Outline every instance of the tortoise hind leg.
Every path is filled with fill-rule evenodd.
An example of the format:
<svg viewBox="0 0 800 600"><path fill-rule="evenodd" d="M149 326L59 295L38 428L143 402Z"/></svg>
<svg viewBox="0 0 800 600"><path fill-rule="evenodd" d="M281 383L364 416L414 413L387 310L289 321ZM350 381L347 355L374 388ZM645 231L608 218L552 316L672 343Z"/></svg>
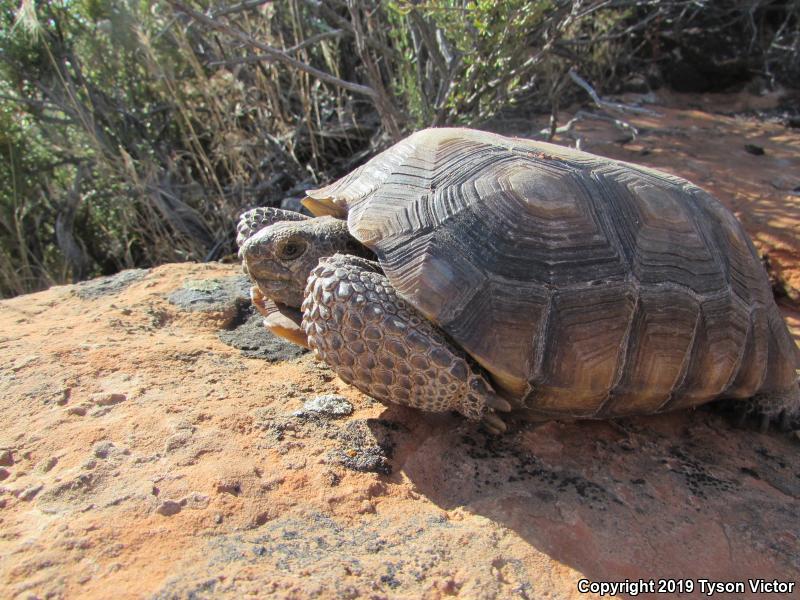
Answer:
<svg viewBox="0 0 800 600"><path fill-rule="evenodd" d="M499 433L507 429L494 410L510 410L510 405L495 394L489 382L467 362L466 355L447 339L444 334L400 298L375 262L338 254L321 260L308 279L303 306L303 324L310 346L344 380L381 402L401 404L433 412L457 411L471 420L482 421L491 432Z"/></svg>
<svg viewBox="0 0 800 600"><path fill-rule="evenodd" d="M800 430L800 386L795 384L782 391L756 395L753 399L754 411L761 416L761 430L766 431L770 424L777 424L780 429L785 431L792 430Z"/></svg>
<svg viewBox="0 0 800 600"><path fill-rule="evenodd" d="M781 391L760 393L750 398L721 399L713 402L708 405L723 414L729 415L735 427L748 429L756 425L762 433L766 433L772 427L784 432L795 431L800 432L800 387L795 385Z"/></svg>

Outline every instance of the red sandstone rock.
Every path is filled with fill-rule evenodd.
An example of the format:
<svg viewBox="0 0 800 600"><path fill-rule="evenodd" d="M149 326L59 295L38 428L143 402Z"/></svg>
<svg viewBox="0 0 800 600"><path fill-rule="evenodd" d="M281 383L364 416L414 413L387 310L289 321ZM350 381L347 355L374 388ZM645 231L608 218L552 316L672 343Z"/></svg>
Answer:
<svg viewBox="0 0 800 600"><path fill-rule="evenodd" d="M183 311L167 298L189 280L194 291L232 289L238 265L165 265L87 295L87 287L65 286L0 303L0 348L7 359L0 364L0 465L0 597L237 597L245 596L375 598L587 598L576 591L579 579L613 581L670 577L735 581L757 578L800 581L800 445L785 435L736 428L713 409L617 421L518 425L502 438L488 437L457 416L425 416L408 409L383 407L342 382L308 355L281 361L279 345L248 351L277 361L248 357L220 340L218 328L232 325L241 299L214 298L213 310ZM781 181L800 171L800 135L774 124L660 106L661 120L634 118L635 124L659 131L622 146L611 142L618 133L587 122L578 127L585 149L666 169L708 188L737 211L791 297L800 289L798 262L800 206ZM333 393L353 405L353 414L328 418L303 413L304 402ZM743 139L765 148L764 156L754 157L743 150ZM800 318L786 306L794 334L800 336ZM221 277L227 284L198 285Z"/></svg>

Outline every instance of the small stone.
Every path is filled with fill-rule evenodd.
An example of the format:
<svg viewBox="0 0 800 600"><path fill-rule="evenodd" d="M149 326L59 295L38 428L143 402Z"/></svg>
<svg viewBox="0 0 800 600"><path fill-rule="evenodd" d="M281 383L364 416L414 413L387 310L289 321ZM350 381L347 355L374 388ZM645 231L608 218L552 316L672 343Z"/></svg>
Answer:
<svg viewBox="0 0 800 600"><path fill-rule="evenodd" d="M39 357L35 355L28 356L18 359L16 363L12 366L12 370L17 371L36 362Z"/></svg>
<svg viewBox="0 0 800 600"><path fill-rule="evenodd" d="M270 478L264 481L259 485L259 489L263 492L267 492L272 491L277 489L285 482L285 478L281 476Z"/></svg>
<svg viewBox="0 0 800 600"><path fill-rule="evenodd" d="M437 585L445 595L457 595L460 586L454 579L450 578Z"/></svg>
<svg viewBox="0 0 800 600"><path fill-rule="evenodd" d="M0 466L12 466L14 463L12 452L9 450L0 451Z"/></svg>
<svg viewBox="0 0 800 600"><path fill-rule="evenodd" d="M67 404L70 398L71 394L71 388L66 387L61 390L61 394L58 400L56 401L58 405L63 405Z"/></svg>
<svg viewBox="0 0 800 600"><path fill-rule="evenodd" d="M43 460L37 464L35 470L40 473L46 473L50 471L58 462L58 458L53 456Z"/></svg>
<svg viewBox="0 0 800 600"><path fill-rule="evenodd" d="M70 415L85 416L87 412L87 408L84 406L74 406L67 408L65 412Z"/></svg>
<svg viewBox="0 0 800 600"><path fill-rule="evenodd" d="M42 483L37 485L32 485L24 489L18 496L20 500L27 501L31 501L43 488Z"/></svg>
<svg viewBox="0 0 800 600"><path fill-rule="evenodd" d="M113 295L118 293L133 283L143 278L150 272L149 269L129 269L110 276L95 279L79 283L74 290L75 295L85 300L95 299L107 295Z"/></svg>
<svg viewBox="0 0 800 600"><path fill-rule="evenodd" d="M174 431L189 430L190 432L194 432L196 428L189 420L184 419L180 419L173 423L172 427Z"/></svg>
<svg viewBox="0 0 800 600"><path fill-rule="evenodd" d="M209 498L207 495L196 492L192 492L187 496L180 500L179 504L184 507L197 510L206 508L209 503Z"/></svg>
<svg viewBox="0 0 800 600"><path fill-rule="evenodd" d="M755 144L748 143L744 145L744 149L749 153L756 156L761 156L765 154L764 148Z"/></svg>
<svg viewBox="0 0 800 600"><path fill-rule="evenodd" d="M352 449L342 453L336 453L337 462L349 469L361 472L373 472L387 475L391 474L392 470L391 464L380 447L376 446L363 448L359 451Z"/></svg>
<svg viewBox="0 0 800 600"><path fill-rule="evenodd" d="M92 575L89 573L82 573L77 579L78 584L83 585L87 583L92 579Z"/></svg>
<svg viewBox="0 0 800 600"><path fill-rule="evenodd" d="M227 493L232 495L237 496L241 493L241 485L240 481L233 479L225 479L217 482L215 488L218 493Z"/></svg>
<svg viewBox="0 0 800 600"><path fill-rule="evenodd" d="M229 277L210 279L187 280L180 289L174 291L167 296L168 301L182 310L192 312L214 312L229 313L232 318L241 307L250 304L250 283L244 275L237 275Z"/></svg>
<svg viewBox="0 0 800 600"><path fill-rule="evenodd" d="M191 430L181 429L174 434L168 437L165 442L165 452L169 453L177 449L186 445L189 441L192 434Z"/></svg>
<svg viewBox="0 0 800 600"><path fill-rule="evenodd" d="M107 570L108 573L114 573L119 571L123 568L122 564L118 562L115 562L108 565Z"/></svg>
<svg viewBox="0 0 800 600"><path fill-rule="evenodd" d="M116 449L113 443L109 441L103 441L96 443L93 449L93 453L95 457L105 459Z"/></svg>
<svg viewBox="0 0 800 600"><path fill-rule="evenodd" d="M218 513L214 515L214 523L217 524L221 524L223 521L223 515L219 513Z"/></svg>
<svg viewBox="0 0 800 600"><path fill-rule="evenodd" d="M6 479L10 476L10 472L5 468L0 468L0 481L4 481Z"/></svg>
<svg viewBox="0 0 800 600"><path fill-rule="evenodd" d="M111 406L123 402L127 399L126 395L121 393L95 393L97 394L92 394L91 399L97 406Z"/></svg>
<svg viewBox="0 0 800 600"><path fill-rule="evenodd" d="M318 396L306 402L301 410L295 415L316 415L334 417L338 417L350 415L353 411L353 406L344 396L327 394Z"/></svg>
<svg viewBox="0 0 800 600"><path fill-rule="evenodd" d="M176 501L172 500L163 500L159 505L156 510L156 512L164 516L172 516L178 513L182 510L182 506L181 502Z"/></svg>

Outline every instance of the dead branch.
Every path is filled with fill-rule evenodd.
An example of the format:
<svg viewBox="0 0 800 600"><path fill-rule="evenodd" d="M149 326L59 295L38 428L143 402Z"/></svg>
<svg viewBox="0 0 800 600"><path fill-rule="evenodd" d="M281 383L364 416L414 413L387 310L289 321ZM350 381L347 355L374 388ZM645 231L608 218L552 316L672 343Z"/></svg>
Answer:
<svg viewBox="0 0 800 600"><path fill-rule="evenodd" d="M351 17L355 39L356 52L364 65L368 79L371 83L375 92L375 106L389 135L395 140L400 138L399 116L386 89L383 84L379 67L367 50L367 45L365 40L372 36L365 35L359 12L360 8L356 0L347 0L347 4Z"/></svg>
<svg viewBox="0 0 800 600"><path fill-rule="evenodd" d="M293 68L306 73L322 81L353 92L364 95L374 99L378 99L378 93L370 87L341 79L296 59L281 51L266 44L257 41L242 31L219 22L195 10L176 0L168 0L169 4L176 10L185 14L199 23L234 38L248 46L259 49L267 55Z"/></svg>
<svg viewBox="0 0 800 600"><path fill-rule="evenodd" d="M330 31L317 34L289 48L282 50L282 52L289 54L293 53L310 46L322 40L341 37L347 33L340 29ZM259 62L268 62L276 60L274 56L266 54L251 56L221 61L216 61L208 62L209 66L229 66L239 64L251 64Z"/></svg>
<svg viewBox="0 0 800 600"><path fill-rule="evenodd" d="M607 101L600 98L596 91L592 87L589 83L577 74L574 69L570 69L568 73L569 77L589 94L595 104L600 108L612 110L620 112L628 112L638 114L644 114L650 116L661 116L655 112L645 108L632 106L621 103Z"/></svg>
<svg viewBox="0 0 800 600"><path fill-rule="evenodd" d="M77 168L72 187L66 194L58 209L55 224L55 231L57 244L66 262L70 268L73 283L84 279L88 274L90 263L85 247L76 236L74 230L78 207L81 200L81 188L87 171L85 166L80 164Z"/></svg>
<svg viewBox="0 0 800 600"><path fill-rule="evenodd" d="M554 127L555 121L552 115L549 126L540 130L534 134L538 137L549 140L557 134L562 135L571 133L577 123L586 120L600 120L612 123L620 130L630 134L635 138L639 132L637 128L629 123L613 117L606 115L579 110L575 114L567 123L561 126Z"/></svg>
<svg viewBox="0 0 800 600"><path fill-rule="evenodd" d="M146 184L146 188L153 205L163 217L175 230L188 237L191 241L199 243L206 250L212 247L215 241L213 235L209 230L208 224L196 210L181 199L172 182L169 172L157 179L152 177Z"/></svg>
<svg viewBox="0 0 800 600"><path fill-rule="evenodd" d="M216 18L252 9L272 1L273 0L246 0L234 5L216 10L212 12L212 16Z"/></svg>

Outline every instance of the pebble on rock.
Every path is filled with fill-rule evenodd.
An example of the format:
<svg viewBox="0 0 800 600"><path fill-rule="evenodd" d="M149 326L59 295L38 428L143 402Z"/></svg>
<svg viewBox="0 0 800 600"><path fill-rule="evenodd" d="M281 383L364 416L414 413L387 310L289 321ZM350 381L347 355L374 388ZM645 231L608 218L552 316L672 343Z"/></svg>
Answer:
<svg viewBox="0 0 800 600"><path fill-rule="evenodd" d="M345 397L338 395L327 394L318 396L306 402L301 410L295 413L296 416L302 416L315 415L333 417L340 417L352 414L354 407Z"/></svg>
<svg viewBox="0 0 800 600"><path fill-rule="evenodd" d="M165 452L168 453L184 446L188 443L192 435L191 430L181 429L166 439L165 444Z"/></svg>
<svg viewBox="0 0 800 600"><path fill-rule="evenodd" d="M58 458L54 456L50 457L39 462L36 467L36 471L42 473L46 473L50 471L58 462Z"/></svg>
<svg viewBox="0 0 800 600"><path fill-rule="evenodd" d="M749 143L744 145L744 149L749 153L756 156L761 156L765 154L764 148L758 145Z"/></svg>
<svg viewBox="0 0 800 600"><path fill-rule="evenodd" d="M92 395L91 398L94 403L99 406L111 406L123 402L127 399L126 395L121 393L98 393Z"/></svg>
<svg viewBox="0 0 800 600"><path fill-rule="evenodd" d="M209 503L209 496L196 492L192 492L178 502L183 506L192 509L203 509L207 507Z"/></svg>
<svg viewBox="0 0 800 600"><path fill-rule="evenodd" d="M37 485L32 485L24 489L18 496L20 500L27 501L31 501L43 488L43 484L35 484Z"/></svg>
<svg viewBox="0 0 800 600"><path fill-rule="evenodd" d="M215 488L218 493L225 493L230 494L234 496L238 496L241 492L241 482L237 480L233 479L225 479L217 482Z"/></svg>
<svg viewBox="0 0 800 600"><path fill-rule="evenodd" d="M95 457L105 459L115 448L114 444L109 441L101 441L94 445L93 452Z"/></svg>
<svg viewBox="0 0 800 600"><path fill-rule="evenodd" d="M172 516L178 513L182 510L183 506L181 502L176 501L172 500L163 500L159 505L156 510L156 512L164 516Z"/></svg>

